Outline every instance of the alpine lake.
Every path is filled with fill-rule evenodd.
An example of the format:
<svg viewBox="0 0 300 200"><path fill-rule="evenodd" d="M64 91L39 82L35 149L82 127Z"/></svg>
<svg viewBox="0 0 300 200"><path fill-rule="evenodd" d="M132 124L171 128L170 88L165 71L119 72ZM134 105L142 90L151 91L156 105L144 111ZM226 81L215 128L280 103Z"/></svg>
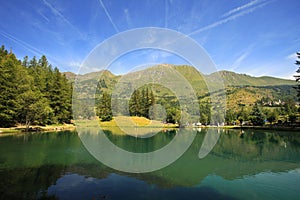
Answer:
<svg viewBox="0 0 300 200"><path fill-rule="evenodd" d="M211 199L299 199L300 195L300 134L296 132L283 131L241 130L210 128L212 129L185 129L182 134L197 134L189 147L180 158L164 168L146 173L131 173L115 170L103 164L92 156L85 147L76 131L70 131L0 135L0 199L91 199L123 199L133 200L138 199ZM128 135L118 135L111 131L106 131L102 134L117 146L131 152L151 152L164 147L179 133L178 129L160 132L148 138L141 138ZM200 159L198 154L205 137L211 132L219 133L219 137L212 149L206 156Z"/></svg>

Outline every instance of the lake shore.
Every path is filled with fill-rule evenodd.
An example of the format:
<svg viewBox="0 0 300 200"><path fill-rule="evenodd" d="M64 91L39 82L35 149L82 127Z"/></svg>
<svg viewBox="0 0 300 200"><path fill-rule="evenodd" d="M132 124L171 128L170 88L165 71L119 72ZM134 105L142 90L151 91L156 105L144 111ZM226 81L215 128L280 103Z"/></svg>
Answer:
<svg viewBox="0 0 300 200"><path fill-rule="evenodd" d="M231 129L246 129L263 130L267 130L288 131L300 131L300 127L296 126L233 126L235 127L231 127Z"/></svg>
<svg viewBox="0 0 300 200"><path fill-rule="evenodd" d="M60 125L55 125L37 126L30 126L29 130L27 132L42 132L59 131L70 130L74 130L76 129L75 125L71 124L58 124ZM27 126L15 126L17 127L1 128L0 129L0 134L17 133L21 133L26 132L26 127Z"/></svg>
<svg viewBox="0 0 300 200"><path fill-rule="evenodd" d="M256 130L266 130L289 131L300 131L300 127L296 126L229 126L214 126L210 125L206 126L202 125L204 126L196 126L184 127L187 128L210 128L227 129L243 129L247 130L251 129Z"/></svg>
<svg viewBox="0 0 300 200"><path fill-rule="evenodd" d="M273 125L263 126L210 126L212 125L207 126L201 125L203 126L193 126L181 127L187 129L198 128L202 128L206 129L207 128L230 129L238 129L247 130L251 129L256 130L262 130L285 131L300 131L300 126L277 126ZM155 129L161 129L163 130L180 128L178 124L166 124L159 122L141 118L137 117L133 117L132 119L136 124L135 128L148 129L146 128ZM76 126L73 124L63 124L59 125L55 125L37 126L31 126L27 132L53 132L69 130L75 130ZM121 132L119 127L129 127L127 126L120 126L114 119L107 122L99 122L99 126L104 130L115 130L113 131L119 130L116 132ZM17 127L0 128L0 135L5 134L22 133L26 132L26 126L15 126Z"/></svg>

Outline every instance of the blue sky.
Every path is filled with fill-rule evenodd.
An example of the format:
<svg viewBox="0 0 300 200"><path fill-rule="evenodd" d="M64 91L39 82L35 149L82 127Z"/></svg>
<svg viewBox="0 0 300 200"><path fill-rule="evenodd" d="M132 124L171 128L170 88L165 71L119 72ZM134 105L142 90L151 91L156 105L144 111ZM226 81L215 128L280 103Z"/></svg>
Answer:
<svg viewBox="0 0 300 200"><path fill-rule="evenodd" d="M295 0L152 0L23 0L0 0L0 44L4 44L9 49L10 47L20 60L26 55L30 57L46 55L52 65L56 66L62 71L68 71L77 72L80 65L92 49L105 40L116 34L130 29L146 27L156 27L167 28L178 31L189 36L200 44L214 61L218 70L228 70L258 76L268 75L285 78L291 78L297 68L295 64L295 51L300 51L300 1ZM162 63L185 64L184 60L163 52L152 50L147 50L136 53L137 56L130 54L119 59L112 64L119 67L112 67L114 73L121 74L134 65L144 63Z"/></svg>

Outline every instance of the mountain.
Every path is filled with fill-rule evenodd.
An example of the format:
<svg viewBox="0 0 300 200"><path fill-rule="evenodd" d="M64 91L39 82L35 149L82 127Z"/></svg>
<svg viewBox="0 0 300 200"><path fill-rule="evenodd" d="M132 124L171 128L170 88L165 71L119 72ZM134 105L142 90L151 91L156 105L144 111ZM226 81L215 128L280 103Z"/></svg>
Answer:
<svg viewBox="0 0 300 200"><path fill-rule="evenodd" d="M103 70L101 71L88 73L83 75L80 74L76 75L75 73L69 72L64 72L65 76L67 77L70 82L74 83L76 82L75 86L76 85L75 89L79 92L76 93L81 95L78 97L81 99L92 99L94 96L94 92L98 84L102 89L102 91L111 91L111 89L117 82L117 80L121 77L115 75L109 71L107 70Z"/></svg>
<svg viewBox="0 0 300 200"><path fill-rule="evenodd" d="M89 81L93 80L97 80L101 77L100 76L104 77L108 79L113 79L117 76L110 72L111 71L105 70L100 70L102 71L92 72L88 73L83 75L79 74L78 75L72 72L64 72L65 76L71 81L74 82L75 80L75 79L80 82L88 80Z"/></svg>
<svg viewBox="0 0 300 200"><path fill-rule="evenodd" d="M277 78L268 76L256 77L251 76L244 74L239 74L234 72L228 71L219 71L206 76L207 80L211 80L213 82L218 81L220 75L224 81L224 85L227 86L265 86L284 85L295 85L295 81L286 79Z"/></svg>
<svg viewBox="0 0 300 200"><path fill-rule="evenodd" d="M116 76L107 70L80 75L76 76L75 74L69 72L65 73L67 78L71 81L77 80L77 86L80 90L81 94L81 98L92 98L97 84L101 91L111 92L115 85L120 81L123 83L118 92L125 97L126 92L140 83L141 87L148 77L153 77L154 83L151 87L155 94L159 98L168 97L176 95L169 88L161 86L162 84L155 81L158 76L164 76L174 85L179 88L181 94L189 90L181 84L183 84L182 80L187 80L200 100L208 101L212 98L219 99L223 94L218 89L223 82L226 93L227 105L227 109L233 109L238 108L239 105L253 105L256 101L264 99L275 102L281 101L292 98L292 99L296 100L296 93L293 87L296 81L267 76L255 77L244 74L240 74L228 71L221 71L206 75L198 71L193 67L185 65L177 65L161 64L143 70L132 72L128 74L120 76ZM208 93L208 89L207 85L209 85L212 93ZM178 72L179 76L183 77L183 79L179 77L173 72Z"/></svg>
<svg viewBox="0 0 300 200"><path fill-rule="evenodd" d="M145 70L149 72L154 71L160 66L164 66L167 70L168 67L176 70L188 80L191 84L197 88L202 88L206 87L206 82L213 84L220 83L220 78L224 79L223 80L224 87L233 86L268 86L291 85L295 85L295 81L287 79L278 78L269 76L256 77L245 74L241 74L229 71L223 71L215 72L211 74L207 75L203 74L193 67L185 65L173 65L166 64L162 65L157 65L147 69L130 73L125 76L130 76L134 79L136 79L140 73L144 73ZM64 73L69 80L75 80L75 77L79 82L86 81L91 81L98 80L101 76L101 79L107 80L112 79L117 80L123 76L117 76L107 70L103 70L101 71L88 73L83 75L77 75L71 72L66 72Z"/></svg>

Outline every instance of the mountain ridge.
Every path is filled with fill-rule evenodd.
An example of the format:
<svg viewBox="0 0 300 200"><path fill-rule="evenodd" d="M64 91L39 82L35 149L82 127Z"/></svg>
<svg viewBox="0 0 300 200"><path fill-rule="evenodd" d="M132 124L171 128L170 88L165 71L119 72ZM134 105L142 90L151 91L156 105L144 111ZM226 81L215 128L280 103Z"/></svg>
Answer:
<svg viewBox="0 0 300 200"><path fill-rule="evenodd" d="M184 65L167 65L172 67L185 77L188 80L197 82L202 85L200 82L203 80L195 75L199 75L209 84L213 84L220 81L219 77L223 79L224 86L266 86L287 85L295 85L295 81L293 80L281 78L270 76L259 76L259 77L241 73L237 73L232 71L224 70L217 71L207 75L200 72L192 66ZM63 72L69 80L75 80L75 77L79 81L84 81L93 79L94 80L100 79L100 75L106 78L117 79L123 76L129 74L117 75L113 74L110 70L103 70L94 72L87 73L82 75L71 72ZM139 71L132 72L128 74L143 72L145 70L153 69L157 66L152 66L152 67ZM165 66L163 65L157 65L160 66Z"/></svg>

